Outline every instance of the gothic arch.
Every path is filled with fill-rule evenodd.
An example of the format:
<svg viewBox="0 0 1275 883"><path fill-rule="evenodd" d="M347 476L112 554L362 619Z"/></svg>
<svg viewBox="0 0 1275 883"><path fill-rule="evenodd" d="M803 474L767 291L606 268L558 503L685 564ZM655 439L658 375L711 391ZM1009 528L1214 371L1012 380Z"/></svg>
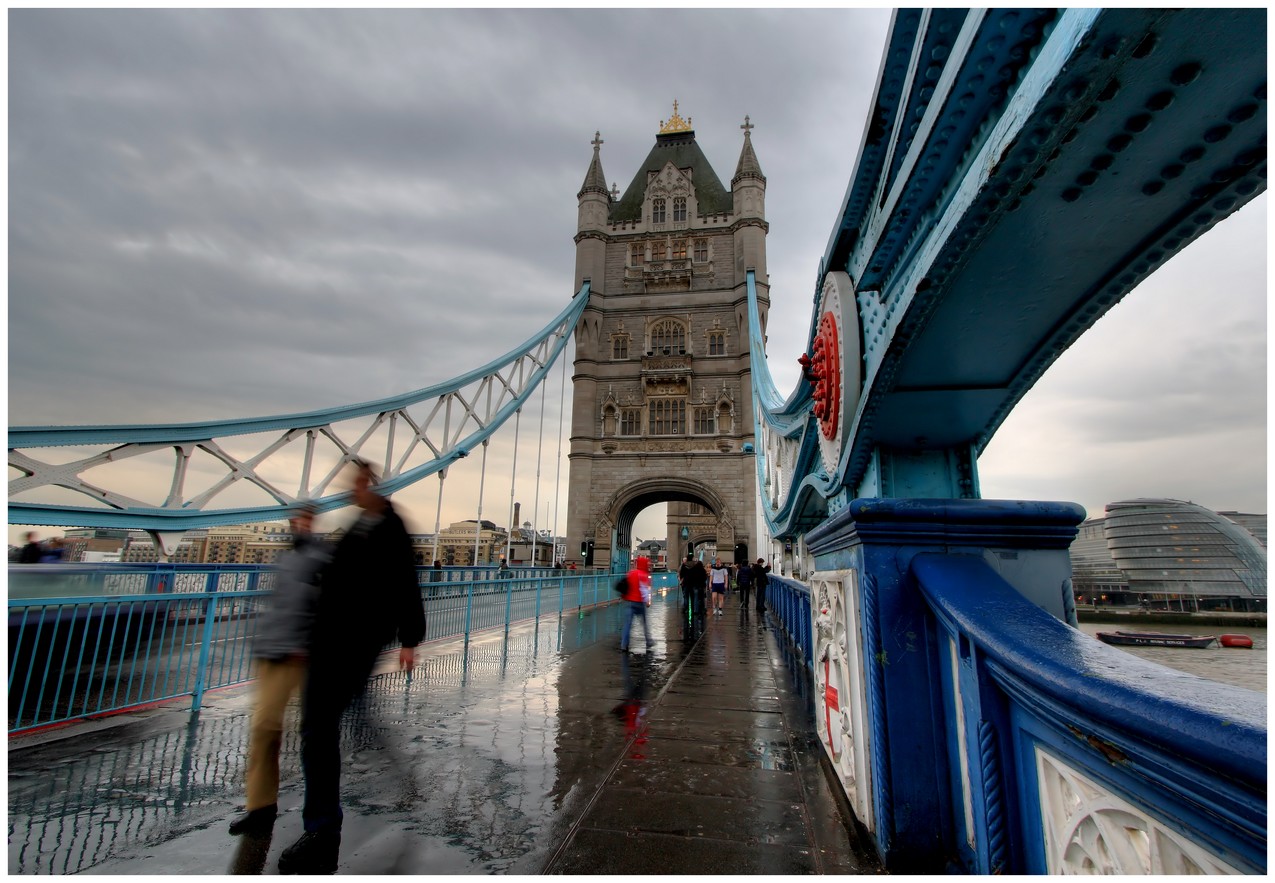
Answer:
<svg viewBox="0 0 1275 883"><path fill-rule="evenodd" d="M666 502L686 502L700 504L716 515L719 537L733 538L736 526L735 517L725 500L708 485L696 479L683 477L643 478L624 486L614 493L603 507L594 513L594 525L615 526L620 547L624 549L631 538L632 525L638 514L651 505Z"/></svg>

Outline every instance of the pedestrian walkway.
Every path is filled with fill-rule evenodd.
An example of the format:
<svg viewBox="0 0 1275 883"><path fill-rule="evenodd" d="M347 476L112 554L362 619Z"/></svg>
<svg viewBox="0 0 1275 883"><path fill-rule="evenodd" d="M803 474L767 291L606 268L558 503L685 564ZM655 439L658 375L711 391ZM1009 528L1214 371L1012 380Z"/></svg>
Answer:
<svg viewBox="0 0 1275 883"><path fill-rule="evenodd" d="M386 670L345 721L342 795L345 814L339 873L879 873L870 849L860 846L821 770L805 676L788 659L776 634L732 603L690 647L681 638L675 590L652 607L653 650L618 653L619 606L550 618L473 640L466 651L459 641L425 646L412 676ZM281 761L280 817L271 837L230 837L225 827L240 807L252 691L239 687L210 694L201 713L192 716L181 703L9 740L9 873L207 874L276 872L278 854L300 834L302 786L293 716Z"/></svg>

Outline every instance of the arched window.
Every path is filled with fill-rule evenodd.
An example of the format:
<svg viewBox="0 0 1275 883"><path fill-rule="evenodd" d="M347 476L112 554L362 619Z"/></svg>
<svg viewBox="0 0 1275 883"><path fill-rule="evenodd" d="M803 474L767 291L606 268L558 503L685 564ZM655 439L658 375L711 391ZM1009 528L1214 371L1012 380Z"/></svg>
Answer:
<svg viewBox="0 0 1275 883"><path fill-rule="evenodd" d="M676 223L680 222L684 223L687 218L687 201L685 197L676 197L673 202L673 221Z"/></svg>
<svg viewBox="0 0 1275 883"><path fill-rule="evenodd" d="M630 248L630 266L639 267L643 265L645 261L645 245L642 243L633 243Z"/></svg>
<svg viewBox="0 0 1275 883"><path fill-rule="evenodd" d="M708 243L707 239L696 239L694 242L694 261L700 263L707 262L708 258Z"/></svg>
<svg viewBox="0 0 1275 883"><path fill-rule="evenodd" d="M617 335L612 338L613 349L612 356L613 360L628 360L629 340L628 334Z"/></svg>
<svg viewBox="0 0 1275 883"><path fill-rule="evenodd" d="M651 435L670 435L685 434L685 400L678 398L660 398L650 400L649 405L650 412L649 431Z"/></svg>
<svg viewBox="0 0 1275 883"><path fill-rule="evenodd" d="M713 409L708 407L695 408L695 434L700 435L706 435L715 433Z"/></svg>
<svg viewBox="0 0 1275 883"><path fill-rule="evenodd" d="M666 319L658 322L651 328L651 349L657 353L662 353L666 349L670 350L668 354L684 354L686 337L685 329L681 322L671 319Z"/></svg>
<svg viewBox="0 0 1275 883"><path fill-rule="evenodd" d="M666 242L662 240L656 240L651 243L651 261L656 263L664 261L666 256Z"/></svg>
<svg viewBox="0 0 1275 883"><path fill-rule="evenodd" d="M671 256L673 260L685 260L687 256L687 241L684 239L674 239L672 242L672 252Z"/></svg>
<svg viewBox="0 0 1275 883"><path fill-rule="evenodd" d="M666 222L666 201L663 199L656 199L652 201L652 223L660 224Z"/></svg>
<svg viewBox="0 0 1275 883"><path fill-rule="evenodd" d="M627 408L621 410L621 435L630 436L635 436L640 434L641 410L636 408Z"/></svg>
<svg viewBox="0 0 1275 883"><path fill-rule="evenodd" d="M725 336L725 331L713 331L708 333L708 355L726 355Z"/></svg>

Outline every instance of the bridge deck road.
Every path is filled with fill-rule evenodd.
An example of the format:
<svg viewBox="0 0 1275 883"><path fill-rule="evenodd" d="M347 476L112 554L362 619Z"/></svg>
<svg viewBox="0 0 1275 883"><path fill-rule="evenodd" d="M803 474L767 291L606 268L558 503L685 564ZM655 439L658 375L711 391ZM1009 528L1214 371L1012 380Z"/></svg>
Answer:
<svg viewBox="0 0 1275 883"><path fill-rule="evenodd" d="M424 645L412 677L386 669L373 679L365 699L344 719L342 799L345 814L339 873L879 873L872 851L857 840L820 767L807 681L768 626L740 610L734 597L697 643L683 642L674 591L650 608L655 647L647 653L638 624L631 655L618 653L619 607L551 617L474 639L465 654L459 641ZM225 826L242 806L243 773L252 698L250 686L211 692L197 716L182 702L9 740L9 873L209 874L277 872L277 855L300 835L302 791L294 707L289 715L281 762L280 815L271 837L230 837Z"/></svg>

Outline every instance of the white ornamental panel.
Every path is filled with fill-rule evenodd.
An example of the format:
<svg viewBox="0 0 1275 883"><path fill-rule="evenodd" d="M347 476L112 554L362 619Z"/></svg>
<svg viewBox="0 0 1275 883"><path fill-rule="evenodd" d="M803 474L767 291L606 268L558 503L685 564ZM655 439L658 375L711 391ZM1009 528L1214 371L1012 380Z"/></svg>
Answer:
<svg viewBox="0 0 1275 883"><path fill-rule="evenodd" d="M859 597L856 570L839 570L812 574L811 585L813 598L815 694L818 736L857 817L869 830L875 830L872 808L870 745L863 650L859 620Z"/></svg>
<svg viewBox="0 0 1275 883"><path fill-rule="evenodd" d="M1037 745L1035 752L1047 869L1049 874L1163 875L1251 873L1234 868L1199 845L1192 842Z"/></svg>

